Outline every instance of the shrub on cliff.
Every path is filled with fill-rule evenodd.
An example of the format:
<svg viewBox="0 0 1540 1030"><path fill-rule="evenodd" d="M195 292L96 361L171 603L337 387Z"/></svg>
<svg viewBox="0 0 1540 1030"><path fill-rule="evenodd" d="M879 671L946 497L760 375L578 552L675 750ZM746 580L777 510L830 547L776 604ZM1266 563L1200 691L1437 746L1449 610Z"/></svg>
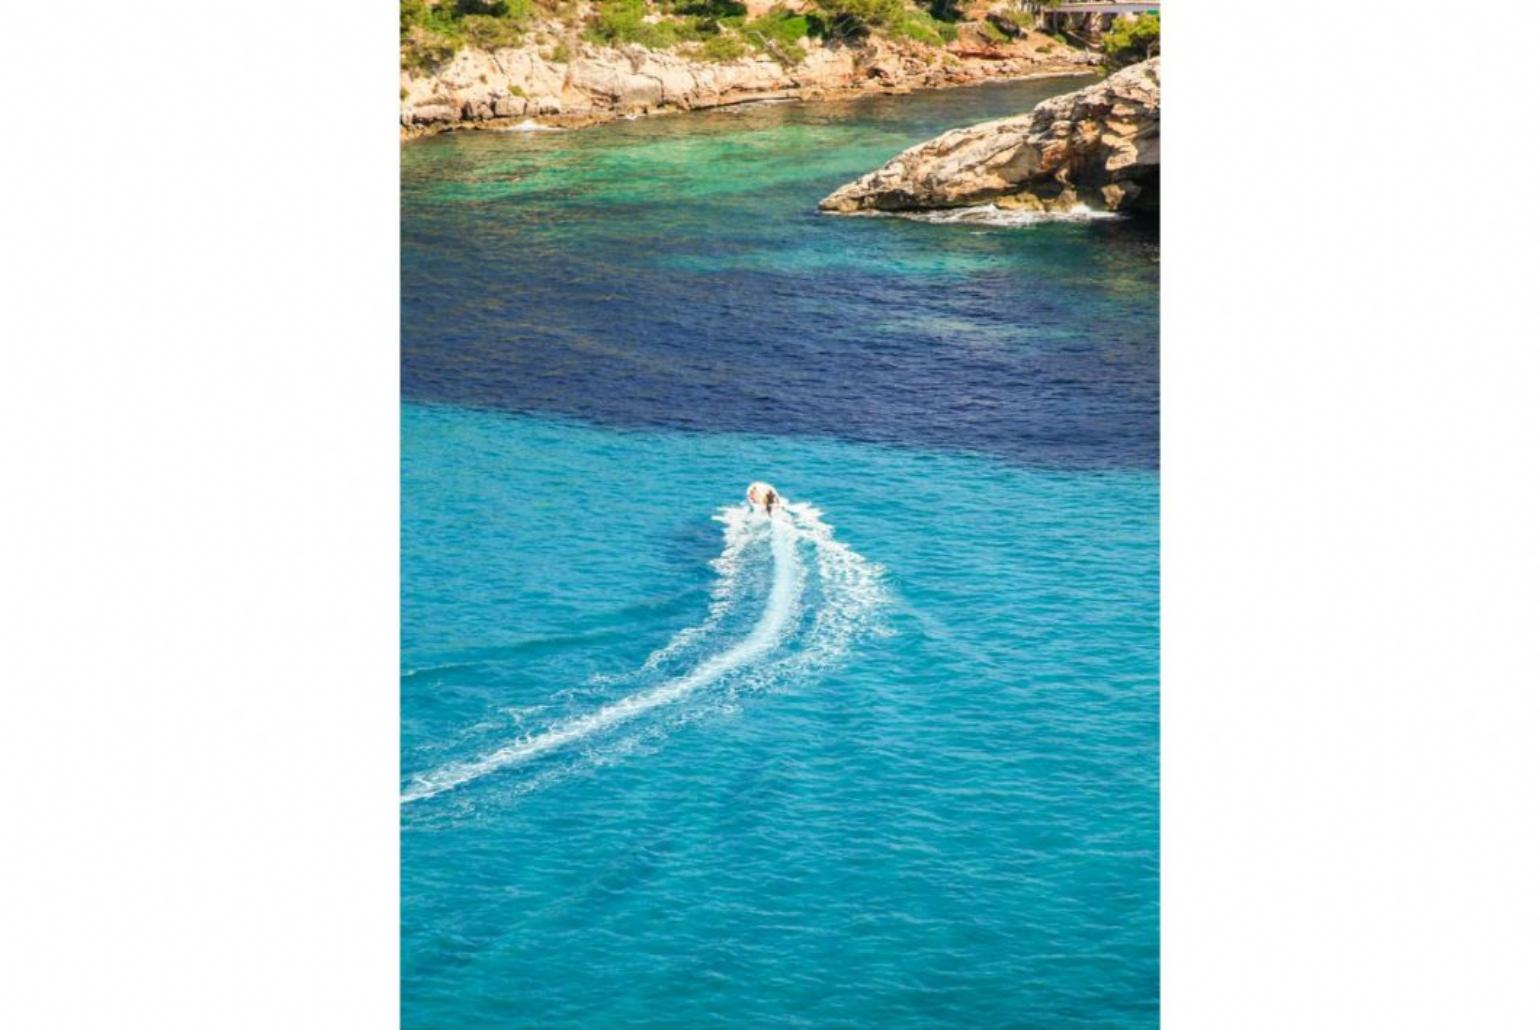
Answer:
<svg viewBox="0 0 1540 1030"><path fill-rule="evenodd" d="M589 41L600 44L636 43L651 49L664 49L680 41L677 25L671 21L648 22L644 20L649 14L645 0L603 0L597 6L597 11L582 35Z"/></svg>
<svg viewBox="0 0 1540 1030"><path fill-rule="evenodd" d="M751 39L757 37L767 44L778 44L784 46L796 45L802 39L810 35L812 31L809 19L801 15L793 13L778 5L759 18L746 23L743 27L744 34Z"/></svg>
<svg viewBox="0 0 1540 1030"><path fill-rule="evenodd" d="M1143 13L1133 20L1120 18L1102 38L1104 62L1109 68L1114 69L1142 61L1159 53L1160 23L1159 14Z"/></svg>
<svg viewBox="0 0 1540 1030"><path fill-rule="evenodd" d="M430 6L422 0L399 0L399 20L401 63L403 68L431 68L449 59L464 42L462 29L449 6Z"/></svg>
<svg viewBox="0 0 1540 1030"><path fill-rule="evenodd" d="M866 35L873 30L888 26L897 20L906 10L903 0L816 0L817 6L825 15L825 22L829 35L838 38L852 38Z"/></svg>
<svg viewBox="0 0 1540 1030"><path fill-rule="evenodd" d="M448 61L461 46L461 39L423 29L417 25L408 28L401 41L400 60L402 68L430 70Z"/></svg>
<svg viewBox="0 0 1540 1030"><path fill-rule="evenodd" d="M977 31L985 40L993 44L1002 45L1010 42L1010 37L992 21L985 20L977 24Z"/></svg>
<svg viewBox="0 0 1540 1030"><path fill-rule="evenodd" d="M457 50L466 45L489 47L514 45L519 42L532 14L532 0L445 0L432 4L422 0L399 0L401 66L411 68L432 68L450 59Z"/></svg>
<svg viewBox="0 0 1540 1030"><path fill-rule="evenodd" d="M644 0L601 0L583 33L585 39L601 45L632 43L651 49L667 49L679 43L707 41L719 34L724 24L731 24L742 18L745 8L733 0L697 0L671 7L660 5L655 13ZM683 17L670 17L671 11L687 15ZM659 20L647 20L654 13L660 14Z"/></svg>
<svg viewBox="0 0 1540 1030"><path fill-rule="evenodd" d="M515 24L508 20L488 15L471 15L463 18L464 33L467 42L474 46L485 48L517 45L522 40L522 26Z"/></svg>
<svg viewBox="0 0 1540 1030"><path fill-rule="evenodd" d="M718 33L707 38L700 46L697 52L700 57L708 61L723 62L735 60L745 55L748 49L742 39L732 33Z"/></svg>
<svg viewBox="0 0 1540 1030"><path fill-rule="evenodd" d="M940 20L926 11L918 10L906 10L896 18L889 28L889 34L895 37L910 39L931 46L941 47L957 38L958 28L953 22Z"/></svg>
<svg viewBox="0 0 1540 1030"><path fill-rule="evenodd" d="M679 0L675 0L670 4L664 3L667 13L693 18L714 23L727 22L741 18L747 14L747 7L737 0Z"/></svg>
<svg viewBox="0 0 1540 1030"><path fill-rule="evenodd" d="M938 21L952 23L963 20L964 16L959 0L928 0L926 7L927 11L932 18Z"/></svg>
<svg viewBox="0 0 1540 1030"><path fill-rule="evenodd" d="M806 57L806 51L800 44L802 39L818 33L814 25L806 16L793 13L781 6L777 6L759 18L744 24L741 30L744 37L755 49L767 54L784 67L792 67L802 62Z"/></svg>

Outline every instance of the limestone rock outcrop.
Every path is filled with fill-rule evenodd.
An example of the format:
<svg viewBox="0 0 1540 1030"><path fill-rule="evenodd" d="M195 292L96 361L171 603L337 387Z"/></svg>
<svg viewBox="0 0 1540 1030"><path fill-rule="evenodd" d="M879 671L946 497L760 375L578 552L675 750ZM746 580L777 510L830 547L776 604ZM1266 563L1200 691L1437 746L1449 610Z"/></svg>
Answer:
<svg viewBox="0 0 1540 1030"><path fill-rule="evenodd" d="M1148 210L1158 208L1160 148L1159 57L1129 67L1083 89L1043 101L1027 114L953 130L901 153L886 165L837 190L820 203L821 209L841 213L914 210L968 206L991 202L1003 208L1063 210L1078 204L1109 210Z"/></svg>
<svg viewBox="0 0 1540 1030"><path fill-rule="evenodd" d="M403 136L409 137L456 128L483 128L527 118L557 124L576 125L653 112L715 107L747 101L819 96L835 93L945 86L993 79L1087 72L1088 54L1066 48L1020 48L988 60L976 60L947 50L871 37L857 45L805 39L798 64L785 66L763 53L715 63L683 51L651 50L632 44L609 48L574 39L561 52L535 44L491 49L464 48L434 70L402 70L400 116Z"/></svg>

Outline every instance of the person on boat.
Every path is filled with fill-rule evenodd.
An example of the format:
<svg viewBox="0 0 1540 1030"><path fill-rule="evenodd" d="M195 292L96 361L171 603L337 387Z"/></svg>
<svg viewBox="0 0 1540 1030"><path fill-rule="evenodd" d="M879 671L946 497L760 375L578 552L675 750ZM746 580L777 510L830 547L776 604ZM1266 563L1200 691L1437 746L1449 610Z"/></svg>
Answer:
<svg viewBox="0 0 1540 1030"><path fill-rule="evenodd" d="M773 487L763 482L754 482L747 488L747 499L752 506L762 509L767 515L773 514L775 506L782 500Z"/></svg>

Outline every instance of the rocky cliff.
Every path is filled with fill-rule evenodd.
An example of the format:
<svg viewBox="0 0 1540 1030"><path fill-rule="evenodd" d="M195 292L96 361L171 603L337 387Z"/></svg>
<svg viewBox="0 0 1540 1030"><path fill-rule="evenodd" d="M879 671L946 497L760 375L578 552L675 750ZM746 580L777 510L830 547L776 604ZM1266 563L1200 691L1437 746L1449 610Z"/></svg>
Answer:
<svg viewBox="0 0 1540 1030"><path fill-rule="evenodd" d="M1028 114L954 130L903 152L886 165L824 198L819 207L833 212L896 211L967 206L991 202L1002 208L1066 210L1079 204L1113 211L1158 208L1160 145L1160 104L1159 57L1124 69L1081 90L1044 101Z"/></svg>
<svg viewBox="0 0 1540 1030"><path fill-rule="evenodd" d="M1090 72L1096 55L1045 44L1000 49L981 57L967 51L873 38L851 45L804 39L801 60L788 67L761 53L728 61L707 61L690 54L629 45L611 47L575 42L555 52L535 44L494 49L461 48L446 64L432 70L404 69L401 74L401 125L404 138L456 128L493 128L528 119L560 125L576 125L653 112L715 107L749 101L827 95L850 91L889 91L962 84L993 79Z"/></svg>

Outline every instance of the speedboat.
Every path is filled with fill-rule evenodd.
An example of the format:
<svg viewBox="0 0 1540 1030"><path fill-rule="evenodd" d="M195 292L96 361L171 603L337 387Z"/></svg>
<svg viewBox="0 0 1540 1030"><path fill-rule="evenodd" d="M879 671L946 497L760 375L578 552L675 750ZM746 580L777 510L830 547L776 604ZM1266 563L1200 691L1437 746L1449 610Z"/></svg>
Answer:
<svg viewBox="0 0 1540 1030"><path fill-rule="evenodd" d="M767 483L756 481L749 485L746 492L747 501L751 506L768 514L772 513L775 506L781 504L783 500L774 487Z"/></svg>

